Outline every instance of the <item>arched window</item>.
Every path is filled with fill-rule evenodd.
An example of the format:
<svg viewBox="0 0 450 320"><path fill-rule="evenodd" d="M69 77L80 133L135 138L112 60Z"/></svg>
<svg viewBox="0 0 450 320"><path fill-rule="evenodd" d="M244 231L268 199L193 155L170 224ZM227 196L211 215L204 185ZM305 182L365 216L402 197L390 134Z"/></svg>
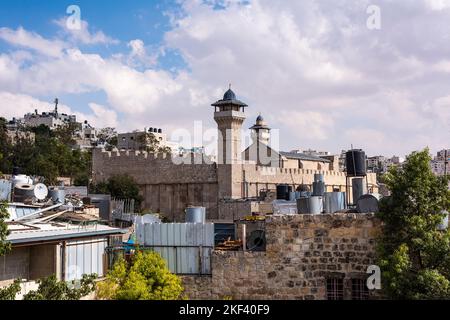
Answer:
<svg viewBox="0 0 450 320"><path fill-rule="evenodd" d="M322 170L322 165L319 163L318 162L317 169L318 170Z"/></svg>

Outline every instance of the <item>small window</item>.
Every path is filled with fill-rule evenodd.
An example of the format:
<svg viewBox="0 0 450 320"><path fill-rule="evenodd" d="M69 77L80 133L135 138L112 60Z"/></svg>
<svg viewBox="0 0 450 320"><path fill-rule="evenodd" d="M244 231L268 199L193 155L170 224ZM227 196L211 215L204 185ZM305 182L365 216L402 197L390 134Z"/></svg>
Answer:
<svg viewBox="0 0 450 320"><path fill-rule="evenodd" d="M327 281L327 292L326 290L327 296L327 300L343 300L343 279L341 278L328 278Z"/></svg>
<svg viewBox="0 0 450 320"><path fill-rule="evenodd" d="M368 300L369 296L369 292L368 288L364 279L352 279L352 300Z"/></svg>

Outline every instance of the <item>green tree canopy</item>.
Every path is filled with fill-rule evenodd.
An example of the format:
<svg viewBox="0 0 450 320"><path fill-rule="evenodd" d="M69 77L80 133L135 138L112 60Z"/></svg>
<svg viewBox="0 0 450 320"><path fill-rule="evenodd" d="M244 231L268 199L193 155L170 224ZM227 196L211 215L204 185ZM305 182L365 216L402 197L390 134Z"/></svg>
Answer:
<svg viewBox="0 0 450 320"><path fill-rule="evenodd" d="M142 252L138 251L133 258L129 266L122 257L114 264L113 268L108 274L105 281L98 283L97 296L102 299L127 300L175 300L180 298L183 290L180 278L169 271L165 262L158 253L151 251Z"/></svg>
<svg viewBox="0 0 450 320"><path fill-rule="evenodd" d="M139 192L139 188L135 180L131 176L127 175L115 175L110 177L107 181L96 184L91 186L91 193L110 194L112 197L122 199L135 199L138 209L143 199Z"/></svg>
<svg viewBox="0 0 450 320"><path fill-rule="evenodd" d="M384 181L390 190L392 196L382 199L378 216L383 221L383 230L378 242L379 263L382 271L383 289L390 298L401 299L450 299L450 233L448 229L441 231L438 227L445 217L444 211L450 210L450 194L447 177L438 177L433 174L430 165L431 158L428 149L419 152L415 152L408 156L404 164L400 167L392 167L384 177Z"/></svg>

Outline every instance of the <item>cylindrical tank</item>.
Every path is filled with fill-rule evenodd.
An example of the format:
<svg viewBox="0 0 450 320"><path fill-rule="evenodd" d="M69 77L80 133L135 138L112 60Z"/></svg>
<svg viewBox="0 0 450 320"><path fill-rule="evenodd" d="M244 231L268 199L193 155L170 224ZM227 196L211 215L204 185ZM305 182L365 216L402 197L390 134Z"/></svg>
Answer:
<svg viewBox="0 0 450 320"><path fill-rule="evenodd" d="M186 222L189 223L205 223L206 219L206 208L204 207L187 207L185 211L186 215Z"/></svg>
<svg viewBox="0 0 450 320"><path fill-rule="evenodd" d="M289 201L295 201L297 198L297 192L293 191L295 192L292 191L290 192L289 193Z"/></svg>
<svg viewBox="0 0 450 320"><path fill-rule="evenodd" d="M64 203L65 201L65 190L64 188L52 186L52 187L49 188L49 196L55 204L56 203Z"/></svg>
<svg viewBox="0 0 450 320"><path fill-rule="evenodd" d="M352 189L353 203L356 203L359 198L363 195L367 193L367 190L366 185L364 182L364 178L353 178L352 181Z"/></svg>
<svg viewBox="0 0 450 320"><path fill-rule="evenodd" d="M365 194L360 197L357 201L357 208L356 208L359 213L367 213L372 212L370 213L375 213L379 211L379 207L378 200L377 198L369 194Z"/></svg>
<svg viewBox="0 0 450 320"><path fill-rule="evenodd" d="M306 198L301 198L297 199L297 212L300 214L319 214L323 212L323 198L319 196L314 196Z"/></svg>
<svg viewBox="0 0 450 320"><path fill-rule="evenodd" d="M14 199L13 197L14 202L24 202L28 199L33 199L35 195L34 194L34 186L30 184L24 184L18 183L14 188Z"/></svg>
<svg viewBox="0 0 450 320"><path fill-rule="evenodd" d="M316 181L314 182L313 183L313 188L312 186L313 192L313 196L323 196L323 195L325 191L325 183L322 181Z"/></svg>
<svg viewBox="0 0 450 320"><path fill-rule="evenodd" d="M33 181L29 176L20 174L18 175L14 175L12 178L13 189L16 185L21 184L27 184L32 185L33 183Z"/></svg>
<svg viewBox="0 0 450 320"><path fill-rule="evenodd" d="M289 200L289 194L292 190L292 187L286 184L280 184L276 186L277 200Z"/></svg>
<svg viewBox="0 0 450 320"><path fill-rule="evenodd" d="M317 174L314 174L314 180L315 182L322 181L322 182L324 181L324 177L323 174L319 173L315 173Z"/></svg>
<svg viewBox="0 0 450 320"><path fill-rule="evenodd" d="M333 213L337 212L346 208L345 193L346 192L327 192L325 193L324 194L323 200L324 206L324 212L327 213Z"/></svg>
<svg viewBox="0 0 450 320"><path fill-rule="evenodd" d="M347 176L366 176L366 158L365 153L363 150L359 149L354 149L346 152L346 164Z"/></svg>

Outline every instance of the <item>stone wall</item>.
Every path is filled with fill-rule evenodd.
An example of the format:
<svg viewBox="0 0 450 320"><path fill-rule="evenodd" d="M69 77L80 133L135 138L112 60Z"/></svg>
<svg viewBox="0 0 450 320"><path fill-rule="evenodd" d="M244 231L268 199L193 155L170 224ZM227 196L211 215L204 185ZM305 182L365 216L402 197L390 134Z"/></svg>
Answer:
<svg viewBox="0 0 450 320"><path fill-rule="evenodd" d="M189 205L206 207L207 219L218 219L231 220L237 216L244 216L252 213L245 204L222 205L223 200L257 197L261 189L275 189L277 184L288 184L295 188L302 184L312 185L315 173L323 173L327 191L339 190L344 192L346 188L346 180L344 172L332 171L324 171L305 169L279 168L265 167L247 163L237 164L222 164L210 163L209 159L204 159L201 155L182 157L177 157L167 154L156 155L137 151L126 151L106 152L99 149L93 149L93 177L96 182L103 181L116 174L127 174L133 177L139 185L144 198L143 207L152 211L161 213L173 221L184 221L184 209ZM374 192L378 190L375 174L368 174L368 181Z"/></svg>
<svg viewBox="0 0 450 320"><path fill-rule="evenodd" d="M193 299L326 299L326 278L342 278L344 285L344 299L351 299L351 279L365 279L367 267L374 263L374 239L379 231L380 223L371 213L366 214L332 214L310 215L275 216L266 221L266 236L267 244L265 252L214 251L212 257L212 277L184 277L186 295ZM371 292L371 298L377 297L378 293Z"/></svg>
<svg viewBox="0 0 450 320"><path fill-rule="evenodd" d="M161 154L157 155L137 151L105 152L94 148L93 157L93 177L96 182L103 181L116 174L127 174L133 177L139 185L144 198L143 207L162 214L174 221L184 221L184 209L190 205L207 207L207 219L218 219L217 199L218 187L216 166L196 157L174 158L168 154Z"/></svg>

